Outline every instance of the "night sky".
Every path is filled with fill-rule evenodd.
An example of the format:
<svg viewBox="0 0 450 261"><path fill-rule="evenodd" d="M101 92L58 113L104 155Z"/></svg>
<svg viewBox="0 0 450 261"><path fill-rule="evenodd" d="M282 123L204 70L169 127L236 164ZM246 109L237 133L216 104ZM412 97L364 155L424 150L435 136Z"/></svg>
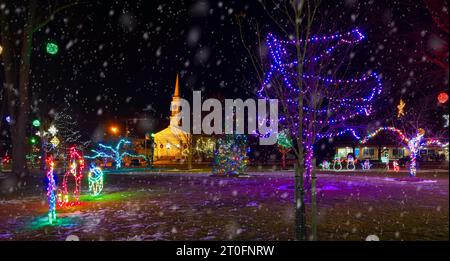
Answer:
<svg viewBox="0 0 450 261"><path fill-rule="evenodd" d="M35 35L32 62L32 96L35 103L33 114L37 115L67 109L75 116L81 129L89 136L102 132L104 124L116 123L123 125L126 118L145 117L153 119L140 125L144 131L158 131L168 124L169 109L176 73L180 73L181 90L185 98L190 99L194 90L204 90L204 97L237 98L254 97L255 90L259 85L242 44L236 19L236 14L245 14L244 37L247 42L257 42L249 21L257 21L266 33L273 31L274 27L258 1L94 1L71 8L62 13ZM323 1L319 17L321 31L345 32L357 26L368 38L355 48L360 73L376 69L383 77L384 91L377 104L377 114L371 119L384 119L379 117L396 106L401 97L412 107L428 102L434 122L441 126L442 115L449 108L437 105L436 96L440 91L448 91L448 59L446 72L436 65L420 60L428 52L449 53L447 35L437 27L424 3L418 0L382 1L367 1L348 0L344 1ZM58 43L60 50L56 56L50 56L45 51L45 43L50 40Z"/></svg>

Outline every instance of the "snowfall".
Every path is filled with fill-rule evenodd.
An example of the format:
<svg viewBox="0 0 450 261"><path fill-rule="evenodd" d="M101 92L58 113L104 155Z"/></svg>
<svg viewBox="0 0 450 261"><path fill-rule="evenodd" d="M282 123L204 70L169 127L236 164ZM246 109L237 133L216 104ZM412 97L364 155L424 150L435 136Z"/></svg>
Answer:
<svg viewBox="0 0 450 261"><path fill-rule="evenodd" d="M0 240L214 240L294 240L294 173L289 171L281 172L253 172L245 177L213 177L208 173L113 173L105 175L105 187L101 196L89 196L87 180L83 180L80 206L57 208L57 222L49 224L47 218L48 207L42 179L36 177L26 182L25 189L2 197L0 201ZM318 173L317 185L318 193L318 240L365 240L372 237L378 240L449 240L449 230L448 173L423 173L414 179L407 179L405 173ZM311 213L310 193L306 197L308 233L310 235ZM0 174L1 179L7 179L7 174Z"/></svg>

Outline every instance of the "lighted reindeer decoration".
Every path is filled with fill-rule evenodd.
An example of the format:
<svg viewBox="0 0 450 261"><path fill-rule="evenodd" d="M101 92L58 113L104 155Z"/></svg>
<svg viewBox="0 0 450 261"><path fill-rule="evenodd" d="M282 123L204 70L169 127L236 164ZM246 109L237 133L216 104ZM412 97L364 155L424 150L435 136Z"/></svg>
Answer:
<svg viewBox="0 0 450 261"><path fill-rule="evenodd" d="M69 150L68 160L69 164L69 167L65 174L63 178L62 187L58 193L58 206L71 206L75 205L79 203L79 198L81 187L81 183L83 174L83 170L85 166L84 160L82 155L80 151L75 148L77 147L71 147ZM69 195L68 186L68 180L73 177L74 185L72 195Z"/></svg>

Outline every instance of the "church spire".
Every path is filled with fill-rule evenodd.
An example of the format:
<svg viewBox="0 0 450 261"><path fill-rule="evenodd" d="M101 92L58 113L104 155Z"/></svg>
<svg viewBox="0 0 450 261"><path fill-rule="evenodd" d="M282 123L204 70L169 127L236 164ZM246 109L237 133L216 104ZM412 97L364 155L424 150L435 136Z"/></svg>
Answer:
<svg viewBox="0 0 450 261"><path fill-rule="evenodd" d="M180 99L179 80L179 76L177 72L176 79L174 93L172 99L171 106L171 110L170 125L173 126L179 126L180 124L180 119L179 115L181 110L180 109Z"/></svg>
<svg viewBox="0 0 450 261"><path fill-rule="evenodd" d="M180 97L179 88L179 76L177 72L176 79L175 88L174 92L173 97Z"/></svg>

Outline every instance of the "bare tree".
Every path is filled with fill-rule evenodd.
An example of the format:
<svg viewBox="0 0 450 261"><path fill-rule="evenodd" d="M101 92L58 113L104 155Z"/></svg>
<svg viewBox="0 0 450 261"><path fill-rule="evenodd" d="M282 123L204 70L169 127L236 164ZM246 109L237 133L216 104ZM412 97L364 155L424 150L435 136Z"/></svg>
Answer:
<svg viewBox="0 0 450 261"><path fill-rule="evenodd" d="M275 1L261 1L264 10L272 23L276 25L278 30L282 32L284 37L288 39L293 38L298 41L310 38L314 20L320 0L307 1L289 0L277 2ZM294 149L297 159L295 174L295 240L306 240L306 224L304 174L305 169L304 162L304 154L303 139L302 134L295 138L297 145L297 149ZM263 43L263 35L260 26L257 22L253 22L251 25L257 34L258 42L258 48L256 52L254 51L253 44L246 44L243 30L242 21L243 15L238 17L238 24L240 29L242 42L249 55L260 82L264 79L265 64L263 59L265 50ZM298 75L303 75L305 55L305 51L308 47L308 42L303 45L295 45L297 53L296 57L298 62L294 68L295 68ZM297 114L299 119L303 119L303 93L299 91L297 100L299 101ZM303 124L298 124L296 132L303 133ZM303 89L303 81L298 81L298 89Z"/></svg>
<svg viewBox="0 0 450 261"><path fill-rule="evenodd" d="M281 33L269 34L266 39L259 34L258 52L254 52L251 44L244 43L255 69L260 70L259 76L264 75L262 87L257 92L260 97L267 98L277 98L281 108L280 124L289 131L290 138L296 143L293 149L297 159L297 166L295 174L296 202L296 240L306 240L306 224L304 194L311 185L312 207L312 241L317 239L317 226L316 217L317 213L316 198L316 174L312 171L313 147L317 140L324 138L329 138L347 132L355 133L353 128L349 127L352 120L369 115L372 110L371 102L381 91L381 85L380 76L374 72L369 71L355 75L355 62L352 61L354 54L350 52L355 44L359 43L365 36L357 29L337 33L322 29L326 23L318 22L316 18L320 1L284 1L273 5L273 10L278 11L276 15L269 11L269 16L279 25ZM269 8L264 4L265 11ZM239 24L242 32L242 23ZM285 21L289 22L287 27Z"/></svg>
<svg viewBox="0 0 450 261"><path fill-rule="evenodd" d="M26 136L29 113L31 58L33 47L33 40L36 33L37 33L48 24L59 14L71 7L81 3L79 0L63 1L16 0L18 1L0 1L1 10L0 11L0 41L3 51L1 57L3 64L3 87L5 95L5 100L8 104L8 112L11 117L11 128L13 172L21 177L25 175L27 171L26 166Z"/></svg>

